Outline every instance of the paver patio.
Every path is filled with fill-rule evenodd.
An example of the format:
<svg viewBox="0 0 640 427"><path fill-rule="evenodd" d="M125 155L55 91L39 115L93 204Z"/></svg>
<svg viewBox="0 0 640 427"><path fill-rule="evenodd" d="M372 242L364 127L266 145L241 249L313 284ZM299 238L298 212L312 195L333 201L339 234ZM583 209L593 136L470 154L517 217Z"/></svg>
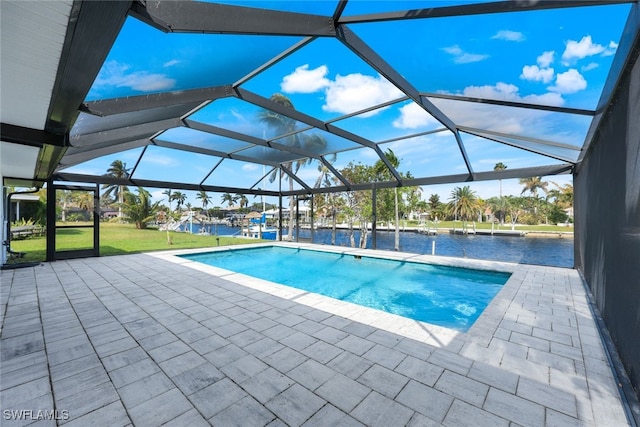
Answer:
<svg viewBox="0 0 640 427"><path fill-rule="evenodd" d="M439 263L489 268L493 265L513 272L511 278L468 333L461 333L188 261L167 252L63 261L1 272L2 321L0 382L3 425L24 425L107 426L292 425L365 425L376 426L423 425L628 426L612 373L578 274L575 270L375 251L399 259L429 259ZM340 247L346 252L373 253Z"/></svg>

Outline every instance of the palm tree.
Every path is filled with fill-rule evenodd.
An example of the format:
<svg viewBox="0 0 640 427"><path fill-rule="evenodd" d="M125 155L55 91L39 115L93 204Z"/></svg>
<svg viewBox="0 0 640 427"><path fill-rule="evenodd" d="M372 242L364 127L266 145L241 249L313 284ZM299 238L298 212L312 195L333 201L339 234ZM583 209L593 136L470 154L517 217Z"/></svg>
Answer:
<svg viewBox="0 0 640 427"><path fill-rule="evenodd" d="M224 193L221 198L221 201L224 205L224 203L228 203L228 207L233 207L235 204L236 200L235 196L229 193Z"/></svg>
<svg viewBox="0 0 640 427"><path fill-rule="evenodd" d="M543 191L546 195L548 193L547 188L548 182L542 180L540 176L535 176L528 178L521 178L519 181L520 184L524 186L521 195L528 191L535 200L536 201L534 209L534 213L537 214L538 208L538 204L537 200L538 198L537 194L539 189Z"/></svg>
<svg viewBox="0 0 640 427"><path fill-rule="evenodd" d="M318 148L326 146L326 141L321 135L296 133L296 121L289 117L270 110L261 110L257 118L277 135L275 136L288 135L278 140L291 147L302 148L311 151L317 150ZM302 167L312 162L311 158L298 159L300 160L285 162L281 166L295 174ZM288 239L292 241L293 231L293 224L295 219L294 212L294 200L292 195L289 199L289 216ZM270 100L287 108L295 109L290 99L281 94L277 93L271 96ZM274 169L269 178L271 183L276 179L277 169ZM293 181L287 177L289 184L289 191L292 192L294 188Z"/></svg>
<svg viewBox="0 0 640 427"><path fill-rule="evenodd" d="M240 202L239 203L239 205L241 209L248 206L249 201L247 197L243 194L239 194L239 193L234 196L234 201Z"/></svg>
<svg viewBox="0 0 640 427"><path fill-rule="evenodd" d="M172 211L171 203L173 200L173 196L172 189L166 189L166 190L162 192L162 194L167 196L168 201L169 205L169 211Z"/></svg>
<svg viewBox="0 0 640 427"><path fill-rule="evenodd" d="M465 221L472 217L478 211L477 197L474 191L468 186L461 187L456 187L452 190L448 206L449 212L457 218L459 216L463 222L463 228L465 228Z"/></svg>
<svg viewBox="0 0 640 427"><path fill-rule="evenodd" d="M507 166L501 162L497 162L494 167L494 171L499 171L506 170L507 168ZM502 197L502 186L501 179L499 179L500 190L499 195L501 199Z"/></svg>
<svg viewBox="0 0 640 427"><path fill-rule="evenodd" d="M399 231L399 220L398 197L398 191L397 187L394 187L394 202L395 224L395 231L394 250L399 251L400 242ZM375 164L374 169L375 174L388 180L392 179L391 172L380 158ZM400 161L390 147L384 154L393 168L396 169L399 167Z"/></svg>
<svg viewBox="0 0 640 427"><path fill-rule="evenodd" d="M205 213L207 220L208 223L209 221L209 215L207 209L207 207L211 200L211 198L207 193L206 191L202 190L200 190L196 196L196 200L197 199L201 200L202 204L203 210Z"/></svg>
<svg viewBox="0 0 640 427"><path fill-rule="evenodd" d="M183 193L179 191L177 191L173 193L173 198L176 202L176 211L179 211L182 206L185 202L187 198L186 194Z"/></svg>
<svg viewBox="0 0 640 427"><path fill-rule="evenodd" d="M329 168L324 163L318 163L318 169L319 175L314 185L314 188L319 188L323 186L330 187L338 181L336 177L331 172ZM331 244L335 246L336 240L336 193L331 192L326 194L326 201L329 206L327 207L331 210L332 222ZM328 160L331 165L336 161L337 157L334 153Z"/></svg>
<svg viewBox="0 0 640 427"><path fill-rule="evenodd" d="M62 203L61 218L61 222L66 222L66 215L69 203L73 202L73 193L69 190L61 190L60 192L56 191L56 198L58 199L58 203Z"/></svg>
<svg viewBox="0 0 640 427"><path fill-rule="evenodd" d="M137 229L142 229L146 228L146 223L154 219L159 207L160 202L151 203L151 196L149 192L141 187L137 187L137 195L127 191L124 195L125 201L122 206L128 220L135 223Z"/></svg>
<svg viewBox="0 0 640 427"><path fill-rule="evenodd" d="M124 193L129 191L128 187L124 185L108 184L103 184L104 196L108 197L112 195L118 204L118 217L121 218L123 213L122 209L122 205L124 202ZM125 163L120 160L114 160L109 167L105 176L124 179L129 178L131 168L127 168Z"/></svg>

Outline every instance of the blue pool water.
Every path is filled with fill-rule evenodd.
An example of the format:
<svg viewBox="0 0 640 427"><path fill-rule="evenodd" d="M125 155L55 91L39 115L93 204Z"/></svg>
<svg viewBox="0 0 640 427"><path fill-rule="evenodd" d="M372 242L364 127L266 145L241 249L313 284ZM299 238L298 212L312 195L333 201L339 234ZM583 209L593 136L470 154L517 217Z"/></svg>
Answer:
<svg viewBox="0 0 640 427"><path fill-rule="evenodd" d="M357 259L351 255L277 247L262 247L184 255L188 259L349 302L449 328L465 331L472 325L511 275L507 273L448 267L364 257Z"/></svg>

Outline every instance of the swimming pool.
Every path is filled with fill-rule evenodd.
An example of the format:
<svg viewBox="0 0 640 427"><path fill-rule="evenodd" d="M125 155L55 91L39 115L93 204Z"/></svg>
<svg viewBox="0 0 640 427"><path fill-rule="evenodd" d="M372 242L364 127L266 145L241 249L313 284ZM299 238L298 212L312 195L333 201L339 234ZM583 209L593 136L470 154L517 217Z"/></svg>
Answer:
<svg viewBox="0 0 640 427"><path fill-rule="evenodd" d="M390 260L345 254L294 248L270 246L181 255L183 258L349 302L464 332L471 326L509 278L510 273L441 266L412 262Z"/></svg>

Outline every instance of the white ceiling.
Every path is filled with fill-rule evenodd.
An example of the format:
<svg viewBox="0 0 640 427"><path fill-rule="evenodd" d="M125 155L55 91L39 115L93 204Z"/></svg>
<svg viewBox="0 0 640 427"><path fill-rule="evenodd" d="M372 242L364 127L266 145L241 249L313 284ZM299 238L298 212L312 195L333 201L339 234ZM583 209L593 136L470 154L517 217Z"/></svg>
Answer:
<svg viewBox="0 0 640 427"><path fill-rule="evenodd" d="M65 38L72 1L4 1L0 1L1 28L0 71L0 119L4 123L40 130L44 129L61 53Z"/></svg>
<svg viewBox="0 0 640 427"><path fill-rule="evenodd" d="M33 179L35 168L40 149L36 147L22 145L5 142L0 142L0 167L2 177Z"/></svg>

